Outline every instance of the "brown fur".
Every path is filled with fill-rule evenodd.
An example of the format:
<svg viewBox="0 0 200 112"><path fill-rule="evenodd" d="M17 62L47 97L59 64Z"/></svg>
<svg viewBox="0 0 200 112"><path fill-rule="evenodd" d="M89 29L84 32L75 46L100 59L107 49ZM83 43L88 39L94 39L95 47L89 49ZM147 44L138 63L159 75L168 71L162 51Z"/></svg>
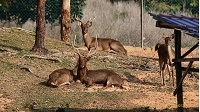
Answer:
<svg viewBox="0 0 200 112"><path fill-rule="evenodd" d="M165 85L164 78L164 71L166 67L167 66L169 74L169 80L170 78L170 68L168 67L171 67L172 71L172 75L173 85L174 87L174 80L173 71L172 58L174 58L174 51L171 46L171 39L173 39L173 36L169 37L166 37L165 40L165 44L163 44L157 43L155 47L155 51L158 51L159 61L160 71L160 75L162 78L163 85Z"/></svg>
<svg viewBox="0 0 200 112"><path fill-rule="evenodd" d="M67 84L69 84L75 81L76 79L76 75L75 75L77 70L77 66L72 70L70 70L66 68L60 69L58 69L52 72L49 76L49 78L47 82L50 87L57 87Z"/></svg>
<svg viewBox="0 0 200 112"><path fill-rule="evenodd" d="M78 78L81 82L82 83L86 84L87 87L92 86L94 84L104 84L104 86L111 87L112 85L121 87L122 89L123 80L118 74L111 70L104 69L94 70L88 70L87 68L87 64L86 66L88 59L88 58L83 56L79 56L79 64L77 72L77 80Z"/></svg>
<svg viewBox="0 0 200 112"><path fill-rule="evenodd" d="M105 38L98 38L97 41L98 41L98 45L97 49L100 50L105 51L109 51L113 50L115 52L120 54L127 55L127 51L119 41L113 39ZM89 51L93 48L95 47L95 37L91 37L89 34L89 29L92 25L92 21L90 20L85 24L78 19L76 17L76 19L79 23L80 28L81 26L82 31L83 39L85 43L85 45L88 49Z"/></svg>

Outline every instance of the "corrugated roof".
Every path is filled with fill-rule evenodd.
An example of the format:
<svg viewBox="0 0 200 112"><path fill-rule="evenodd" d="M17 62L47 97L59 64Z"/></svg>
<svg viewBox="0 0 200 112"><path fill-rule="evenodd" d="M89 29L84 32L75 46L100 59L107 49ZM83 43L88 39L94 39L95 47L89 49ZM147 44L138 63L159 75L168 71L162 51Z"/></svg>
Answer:
<svg viewBox="0 0 200 112"><path fill-rule="evenodd" d="M175 28L187 31L188 33L189 34L196 37L199 37L199 18L189 17L182 15L180 16L172 14L168 15L162 14L154 14L150 12L147 14L150 14L156 21L157 19L157 26L159 27L172 28L176 29Z"/></svg>

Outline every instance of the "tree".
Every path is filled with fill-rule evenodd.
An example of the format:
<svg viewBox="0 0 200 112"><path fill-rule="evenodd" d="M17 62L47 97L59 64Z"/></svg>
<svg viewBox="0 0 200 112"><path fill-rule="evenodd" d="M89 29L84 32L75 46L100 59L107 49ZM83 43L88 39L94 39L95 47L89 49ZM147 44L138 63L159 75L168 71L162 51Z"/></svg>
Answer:
<svg viewBox="0 0 200 112"><path fill-rule="evenodd" d="M71 25L69 24L71 24L70 11L70 0L62 0L62 4L61 19L61 40L66 42L70 42Z"/></svg>
<svg viewBox="0 0 200 112"><path fill-rule="evenodd" d="M45 54L49 53L48 52L48 48L47 50L44 45L45 33L45 0L37 0L37 10L36 25L36 32L35 39L35 43L31 51L40 53Z"/></svg>

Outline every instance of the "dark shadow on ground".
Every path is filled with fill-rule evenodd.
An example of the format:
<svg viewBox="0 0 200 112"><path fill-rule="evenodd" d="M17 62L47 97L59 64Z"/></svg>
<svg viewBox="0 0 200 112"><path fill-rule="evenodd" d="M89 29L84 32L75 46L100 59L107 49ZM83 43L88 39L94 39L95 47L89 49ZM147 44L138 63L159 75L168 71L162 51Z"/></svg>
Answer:
<svg viewBox="0 0 200 112"><path fill-rule="evenodd" d="M86 109L70 108L53 108L37 109L32 109L31 112L176 112L177 110L176 108L170 109L156 110L158 109L151 109L148 107L138 107L140 108L126 109ZM199 107L193 107L191 108L184 108L184 112L199 112Z"/></svg>
<svg viewBox="0 0 200 112"><path fill-rule="evenodd" d="M38 83L43 86L49 87L48 83L46 82L48 81L46 81Z"/></svg>
<svg viewBox="0 0 200 112"><path fill-rule="evenodd" d="M18 47L11 46L0 44L0 46L9 48L10 49L18 51L21 51L24 50Z"/></svg>
<svg viewBox="0 0 200 112"><path fill-rule="evenodd" d="M158 61L158 58L150 58L144 57L134 56L135 58L135 60L131 61L127 63L128 62L121 62L121 65L123 65L122 68L137 70L138 68L138 70L147 71L155 71L155 67L156 67L154 63L154 62Z"/></svg>
<svg viewBox="0 0 200 112"><path fill-rule="evenodd" d="M124 74L126 77L128 82L134 83L138 83L146 85L147 85L159 86L157 85L162 86L160 83L152 82L143 81L133 75L132 76L129 72L125 72Z"/></svg>
<svg viewBox="0 0 200 112"><path fill-rule="evenodd" d="M133 75L132 76L129 72L125 72L124 74L126 77L128 82L137 83L142 83L142 81L138 78Z"/></svg>

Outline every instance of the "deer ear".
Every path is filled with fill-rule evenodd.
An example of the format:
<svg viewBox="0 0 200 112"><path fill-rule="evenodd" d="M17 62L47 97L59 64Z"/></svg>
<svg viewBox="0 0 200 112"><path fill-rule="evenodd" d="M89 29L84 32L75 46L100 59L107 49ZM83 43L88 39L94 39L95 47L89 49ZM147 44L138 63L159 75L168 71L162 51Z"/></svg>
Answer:
<svg viewBox="0 0 200 112"><path fill-rule="evenodd" d="M79 27L80 25L81 27L81 22L80 21L77 22Z"/></svg>
<svg viewBox="0 0 200 112"><path fill-rule="evenodd" d="M166 38L164 32L162 35L162 38Z"/></svg>
<svg viewBox="0 0 200 112"><path fill-rule="evenodd" d="M171 39L175 39L173 38L175 37L173 33L171 36Z"/></svg>

